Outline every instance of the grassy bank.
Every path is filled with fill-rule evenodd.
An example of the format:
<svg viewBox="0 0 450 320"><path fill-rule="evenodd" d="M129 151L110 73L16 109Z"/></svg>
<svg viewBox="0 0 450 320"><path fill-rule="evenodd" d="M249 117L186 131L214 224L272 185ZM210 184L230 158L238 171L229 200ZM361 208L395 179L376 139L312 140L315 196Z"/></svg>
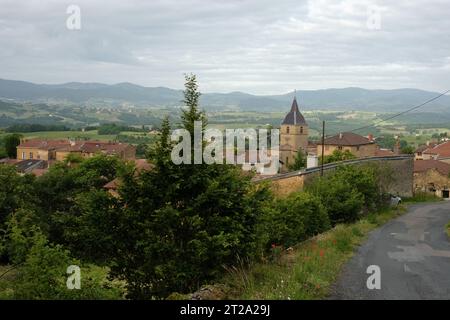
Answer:
<svg viewBox="0 0 450 320"><path fill-rule="evenodd" d="M432 194L427 192L416 192L414 195L414 197L408 198L404 198L401 200L405 203L415 203L432 202L443 201L443 199Z"/></svg>
<svg viewBox="0 0 450 320"><path fill-rule="evenodd" d="M446 226L446 232L449 238L450 241L450 221Z"/></svg>
<svg viewBox="0 0 450 320"><path fill-rule="evenodd" d="M338 225L331 230L315 237L291 249L286 250L274 259L244 267L233 268L229 270L229 274L224 282L231 287L230 299L323 299L329 294L330 287L335 281L343 265L353 255L354 249L364 241L370 231L382 225L391 219L400 215L406 211L406 207L402 205L397 208L384 210L375 214L371 214L356 223L345 225Z"/></svg>

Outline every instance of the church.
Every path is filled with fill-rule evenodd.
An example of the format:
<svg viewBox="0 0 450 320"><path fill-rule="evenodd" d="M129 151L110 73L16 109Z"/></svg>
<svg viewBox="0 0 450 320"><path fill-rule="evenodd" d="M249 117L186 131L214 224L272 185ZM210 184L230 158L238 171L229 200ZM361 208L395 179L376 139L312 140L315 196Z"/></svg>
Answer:
<svg viewBox="0 0 450 320"><path fill-rule="evenodd" d="M308 125L305 120L299 109L296 97L294 97L290 111L285 117L281 125L280 132L280 151L281 171L283 172L287 171L288 166L294 162L298 151L301 150L306 157L308 150Z"/></svg>

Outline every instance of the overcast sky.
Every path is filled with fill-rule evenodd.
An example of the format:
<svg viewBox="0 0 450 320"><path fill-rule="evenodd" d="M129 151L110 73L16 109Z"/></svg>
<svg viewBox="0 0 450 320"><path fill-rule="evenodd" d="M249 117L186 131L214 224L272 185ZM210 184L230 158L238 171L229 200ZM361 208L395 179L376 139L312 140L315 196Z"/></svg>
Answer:
<svg viewBox="0 0 450 320"><path fill-rule="evenodd" d="M0 78L30 81L40 83L58 83L75 81L112 83L130 82L146 86L163 86L182 89L184 73L192 72L198 75L201 91L206 92L241 91L257 94L275 94L298 90L353 86L385 89L409 87L437 91L450 90L450 0L398 0L394 1L336 0L154 0L146 1L92 0L86 1L0 0ZM69 30L67 26L67 9L72 3L81 9L81 30Z"/></svg>

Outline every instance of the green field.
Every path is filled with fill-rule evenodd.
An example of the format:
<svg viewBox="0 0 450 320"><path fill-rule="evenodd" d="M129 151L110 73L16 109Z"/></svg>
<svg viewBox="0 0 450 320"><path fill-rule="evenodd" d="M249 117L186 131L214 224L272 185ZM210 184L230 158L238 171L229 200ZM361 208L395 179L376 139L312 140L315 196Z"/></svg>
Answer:
<svg viewBox="0 0 450 320"><path fill-rule="evenodd" d="M41 139L68 139L66 138L75 139L101 140L104 141L112 141L116 139L117 135L112 134L110 135L99 135L97 130L93 130L89 131L50 131L38 132L22 133L23 136L28 139L40 138ZM133 137L142 137L151 138L155 136L155 134L146 133L140 132L121 132L120 135L128 136ZM0 133L0 139L8 134L9 133Z"/></svg>

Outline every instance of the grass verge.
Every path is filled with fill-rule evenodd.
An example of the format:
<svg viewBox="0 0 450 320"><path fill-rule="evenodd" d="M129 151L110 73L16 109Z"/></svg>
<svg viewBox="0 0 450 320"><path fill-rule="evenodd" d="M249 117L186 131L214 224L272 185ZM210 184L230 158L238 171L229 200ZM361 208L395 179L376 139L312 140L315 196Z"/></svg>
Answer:
<svg viewBox="0 0 450 320"><path fill-rule="evenodd" d="M443 199L433 194L425 192L416 192L414 195L414 197L401 199L405 203L415 203L432 202L443 201Z"/></svg>
<svg viewBox="0 0 450 320"><path fill-rule="evenodd" d="M256 263L250 266L243 264L239 267L230 269L224 281L231 289L229 295L229 299L281 299L285 300L296 299L323 299L329 295L331 286L336 280L343 265L354 254L354 248L363 242L370 231L405 212L406 208L403 204L396 208L391 208L369 215L355 223L346 225L339 225L328 231L298 245L291 250L287 250L274 262L266 262Z"/></svg>
<svg viewBox="0 0 450 320"><path fill-rule="evenodd" d="M449 239L450 241L450 221L446 226L446 232Z"/></svg>

